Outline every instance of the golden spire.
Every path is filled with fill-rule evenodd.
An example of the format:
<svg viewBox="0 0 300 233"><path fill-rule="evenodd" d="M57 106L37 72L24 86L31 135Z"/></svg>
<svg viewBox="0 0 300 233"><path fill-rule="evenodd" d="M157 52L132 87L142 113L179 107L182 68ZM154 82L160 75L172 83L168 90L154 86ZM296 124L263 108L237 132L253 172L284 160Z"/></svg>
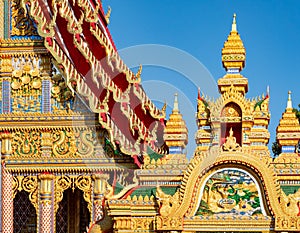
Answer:
<svg viewBox="0 0 300 233"><path fill-rule="evenodd" d="M293 109L292 105L291 92L292 91L288 91L288 98L287 105L286 109Z"/></svg>
<svg viewBox="0 0 300 233"><path fill-rule="evenodd" d="M233 15L232 29L226 41L222 50L222 58L223 66L227 71L230 69L236 69L240 71L244 68L245 62L245 56L246 52L242 41L237 31L236 16L236 14Z"/></svg>
<svg viewBox="0 0 300 233"><path fill-rule="evenodd" d="M293 146L293 147L297 146L298 143L300 139L300 125L295 112L293 112L292 102L291 95L291 91L288 91L288 95L287 106L285 111L282 115L279 125L277 128L277 139L283 150L281 151L285 152L284 147Z"/></svg>
<svg viewBox="0 0 300 233"><path fill-rule="evenodd" d="M238 32L237 31L236 14L234 14L233 17L231 30L229 35L223 46L222 51L222 62L223 66L227 72L225 76L218 80L218 84L220 92L222 93L229 90L233 85L240 92L244 94L248 91L248 80L241 75L240 72L245 66L246 55L246 51L244 47L243 43Z"/></svg>
<svg viewBox="0 0 300 233"><path fill-rule="evenodd" d="M164 139L168 147L176 147L181 148L180 150L186 146L188 141L188 132L185 121L182 118L182 114L180 114L178 100L178 95L176 92L174 99L174 106L172 112L169 117L169 120L167 121L166 126L164 132Z"/></svg>

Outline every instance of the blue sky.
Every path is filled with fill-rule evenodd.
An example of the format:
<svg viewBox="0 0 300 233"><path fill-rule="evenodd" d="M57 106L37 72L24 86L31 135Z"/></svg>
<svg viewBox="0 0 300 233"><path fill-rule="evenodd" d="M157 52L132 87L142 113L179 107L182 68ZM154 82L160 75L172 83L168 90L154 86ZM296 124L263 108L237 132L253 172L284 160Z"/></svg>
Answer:
<svg viewBox="0 0 300 233"><path fill-rule="evenodd" d="M110 5L112 9L109 28L116 45L121 52L125 50L124 59L135 70L135 62L144 64L142 76L143 84L149 96L155 100L159 107L165 99L170 106L172 103L174 90L179 93L180 107L189 126L190 133L189 137L190 145L188 152L190 158L195 146L193 142L196 128L193 111L196 107L197 87L199 80L201 87L201 91L210 96L216 96L215 87L209 88L212 84L225 74L221 61L221 49L230 31L233 13L237 13L237 27L246 48L246 66L242 73L249 81L248 99L266 93L266 86L270 86L270 100L271 120L269 128L271 134L270 145L275 139L275 134L278 123L286 104L288 90L292 91L293 106L296 107L300 101L300 0L245 0L241 1L233 0L201 0L197 1L153 0L103 0L104 11ZM169 54L170 61L179 56L182 60L179 65L179 71L167 62L163 66L158 65L161 61L151 65L152 60L147 59L147 51L152 51L156 55L155 50L160 48L163 54ZM187 65L195 64L190 61L194 58L204 66L196 69ZM182 71L186 67L199 73L199 77L190 75L186 70ZM145 47L140 45L155 44L162 47ZM136 55L139 51L146 55ZM137 48L134 54L131 48ZM158 60L164 58L158 54Z"/></svg>

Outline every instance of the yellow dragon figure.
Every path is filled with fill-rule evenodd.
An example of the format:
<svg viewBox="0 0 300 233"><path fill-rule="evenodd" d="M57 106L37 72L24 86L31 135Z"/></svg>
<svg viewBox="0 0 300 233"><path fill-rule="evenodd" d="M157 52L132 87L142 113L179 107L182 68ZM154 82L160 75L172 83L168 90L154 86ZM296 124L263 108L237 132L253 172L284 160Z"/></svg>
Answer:
<svg viewBox="0 0 300 233"><path fill-rule="evenodd" d="M173 214L178 207L179 205L179 194L177 191L173 196L171 195L165 194L159 186L157 186L156 193L156 197L157 197L160 208L159 211L161 216L170 216L172 212Z"/></svg>
<svg viewBox="0 0 300 233"><path fill-rule="evenodd" d="M300 189L298 189L295 193L287 195L282 191L281 190L281 195L283 198L283 207L285 208L285 212L290 216L299 216L300 214Z"/></svg>

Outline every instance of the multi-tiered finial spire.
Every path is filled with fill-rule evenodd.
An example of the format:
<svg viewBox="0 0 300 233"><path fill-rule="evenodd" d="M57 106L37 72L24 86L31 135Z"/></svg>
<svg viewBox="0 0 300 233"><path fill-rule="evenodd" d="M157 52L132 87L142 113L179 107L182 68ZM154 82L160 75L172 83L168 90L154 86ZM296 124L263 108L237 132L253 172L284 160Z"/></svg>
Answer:
<svg viewBox="0 0 300 233"><path fill-rule="evenodd" d="M245 56L246 52L242 41L237 31L236 16L234 13L233 17L232 28L227 40L224 44L224 46L222 50L222 60L224 68L228 71L233 70L241 71L244 67L245 63Z"/></svg>
<svg viewBox="0 0 300 233"><path fill-rule="evenodd" d="M225 76L218 81L219 88L222 93L230 88L232 85L238 88L240 92L245 93L248 91L248 80L241 75L240 72L245 66L246 55L246 51L244 47L243 43L238 32L237 31L236 14L234 14L233 17L232 25L230 33L227 39L224 44L222 51L222 62L223 66L227 72Z"/></svg>
<svg viewBox="0 0 300 233"><path fill-rule="evenodd" d="M172 114L170 114L170 119L167 121L166 126L164 132L164 139L169 149L170 154L174 154L175 153L179 154L182 153L182 149L187 145L188 139L188 131L185 122L182 118L182 115L180 114L178 100L178 95L176 92L174 99L174 106L172 112Z"/></svg>
<svg viewBox="0 0 300 233"><path fill-rule="evenodd" d="M294 153L300 139L300 125L295 112L293 112L291 93L291 91L288 91L288 97L286 109L284 113L283 114L278 127L277 128L277 139L279 143L282 148L282 152L285 153Z"/></svg>

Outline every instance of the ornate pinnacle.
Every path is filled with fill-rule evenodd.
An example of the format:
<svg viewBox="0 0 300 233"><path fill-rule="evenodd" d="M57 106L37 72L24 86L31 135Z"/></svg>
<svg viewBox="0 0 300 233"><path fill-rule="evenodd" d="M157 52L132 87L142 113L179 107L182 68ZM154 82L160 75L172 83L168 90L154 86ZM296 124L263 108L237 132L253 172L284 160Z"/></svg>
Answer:
<svg viewBox="0 0 300 233"><path fill-rule="evenodd" d="M173 113L178 113L179 112L178 101L178 95L176 92L175 94L174 97L175 95L174 102Z"/></svg>
<svg viewBox="0 0 300 233"><path fill-rule="evenodd" d="M243 69L245 65L245 61L246 57L245 58L246 52L243 43L237 31L236 17L235 13L233 16L232 29L227 39L227 41L225 41L224 46L222 50L222 59L223 67L227 70L225 71L230 71L234 70L235 72L239 72Z"/></svg>
<svg viewBox="0 0 300 233"><path fill-rule="evenodd" d="M237 31L236 19L236 15L234 12L233 18L232 27L232 31Z"/></svg>
<svg viewBox="0 0 300 233"><path fill-rule="evenodd" d="M179 147L183 149L186 145L188 141L188 131L186 127L185 121L182 118L182 116L179 111L178 100L178 95L176 92L174 100L174 106L171 114L169 119L166 124L166 126L164 130L164 139L168 147ZM177 151L176 153L182 153L178 151Z"/></svg>
<svg viewBox="0 0 300 233"><path fill-rule="evenodd" d="M289 91L288 92L288 98L287 105L287 109L292 109L293 108L292 105L291 93L293 92Z"/></svg>

